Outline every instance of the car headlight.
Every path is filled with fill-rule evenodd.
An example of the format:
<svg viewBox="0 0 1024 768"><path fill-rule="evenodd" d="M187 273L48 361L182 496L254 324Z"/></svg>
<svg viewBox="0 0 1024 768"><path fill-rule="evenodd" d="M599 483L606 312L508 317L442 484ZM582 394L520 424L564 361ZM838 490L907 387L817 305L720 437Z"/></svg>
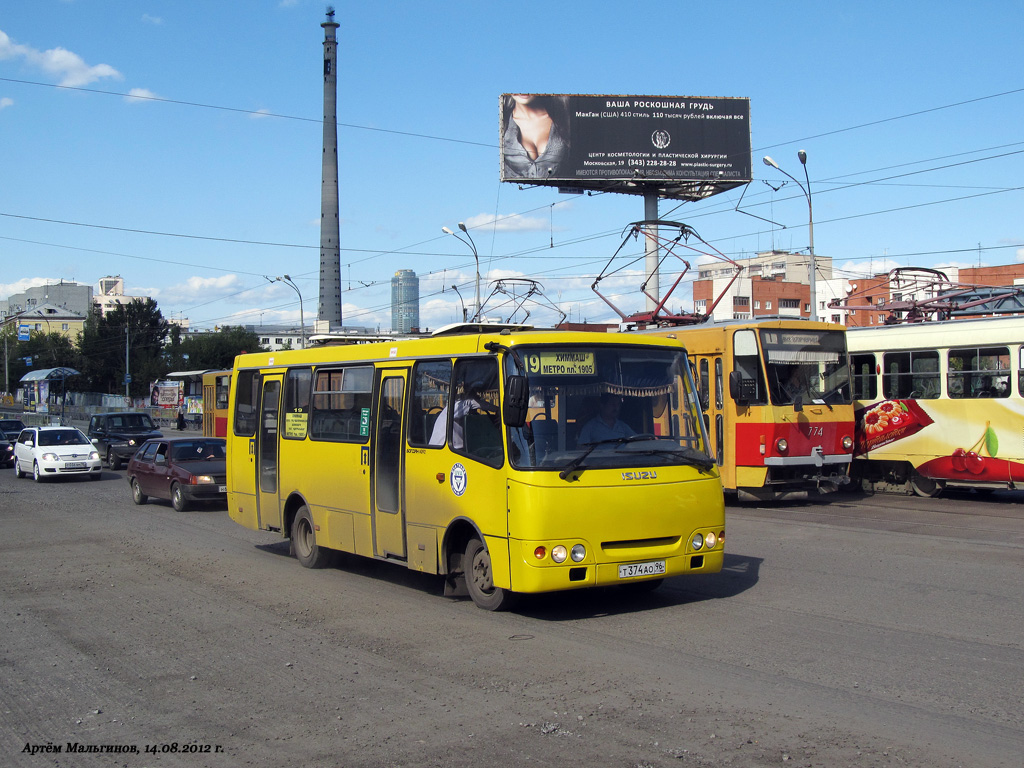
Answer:
<svg viewBox="0 0 1024 768"><path fill-rule="evenodd" d="M44 461L58 461L59 458L56 453L48 452L43 454L39 457Z"/></svg>
<svg viewBox="0 0 1024 768"><path fill-rule="evenodd" d="M704 544L704 535L698 532L694 534L692 541L692 545L695 550L699 550L703 548Z"/></svg>
<svg viewBox="0 0 1024 768"><path fill-rule="evenodd" d="M199 476L193 476L192 484L214 484L215 482L214 477L207 475L201 475Z"/></svg>
<svg viewBox="0 0 1024 768"><path fill-rule="evenodd" d="M99 453L96 451L92 451L89 456L90 460L99 460Z"/></svg>

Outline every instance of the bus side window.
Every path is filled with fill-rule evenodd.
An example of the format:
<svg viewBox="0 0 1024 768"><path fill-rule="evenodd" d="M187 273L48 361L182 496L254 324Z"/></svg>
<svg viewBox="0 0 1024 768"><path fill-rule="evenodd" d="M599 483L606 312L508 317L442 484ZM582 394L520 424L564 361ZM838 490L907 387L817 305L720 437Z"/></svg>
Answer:
<svg viewBox="0 0 1024 768"><path fill-rule="evenodd" d="M705 411L710 407L710 388L709 365L707 358L702 358L699 364L699 380L698 384L701 409Z"/></svg>
<svg viewBox="0 0 1024 768"><path fill-rule="evenodd" d="M260 379L258 371L251 370L239 371L235 395L234 434L238 436L246 436L251 437L255 435L257 426L256 404L258 396Z"/></svg>
<svg viewBox="0 0 1024 768"><path fill-rule="evenodd" d="M451 430L451 450L497 468L504 462L501 428L498 367L496 359L461 359L455 363L453 380Z"/></svg>
<svg viewBox="0 0 1024 768"><path fill-rule="evenodd" d="M873 401L877 398L877 382L875 357L873 353L851 355L851 362L853 389L853 399Z"/></svg>
<svg viewBox="0 0 1024 768"><path fill-rule="evenodd" d="M295 368L289 370L286 376L284 394L285 406L283 411L284 415L284 428L282 434L285 439L305 439L308 432L308 421L312 372L310 368Z"/></svg>
<svg viewBox="0 0 1024 768"><path fill-rule="evenodd" d="M409 403L408 428L408 441L410 445L420 447L439 447L444 445L446 438L449 394L451 385L452 365L450 360L418 362L413 369L412 396Z"/></svg>

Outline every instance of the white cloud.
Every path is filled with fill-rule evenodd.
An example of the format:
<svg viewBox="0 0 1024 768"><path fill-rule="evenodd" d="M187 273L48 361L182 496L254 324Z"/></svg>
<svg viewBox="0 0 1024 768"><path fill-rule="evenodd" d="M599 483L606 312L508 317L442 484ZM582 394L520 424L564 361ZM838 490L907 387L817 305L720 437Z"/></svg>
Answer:
<svg viewBox="0 0 1024 768"><path fill-rule="evenodd" d="M250 119L263 119L272 115L269 109L259 109L249 114ZM319 220L317 220L318 226L319 224Z"/></svg>
<svg viewBox="0 0 1024 768"><path fill-rule="evenodd" d="M13 105L14 101L8 97L2 97L0 100L0 110L2 110Z"/></svg>
<svg viewBox="0 0 1024 768"><path fill-rule="evenodd" d="M501 214L496 217L492 214L483 213L468 218L464 222L469 230L513 232L520 231L548 231L551 227L550 221L546 218L530 217L518 214Z"/></svg>
<svg viewBox="0 0 1024 768"><path fill-rule="evenodd" d="M141 20L145 23L154 25L158 26L163 24L164 22L162 17L151 16L150 14L143 14Z"/></svg>
<svg viewBox="0 0 1024 768"><path fill-rule="evenodd" d="M148 89L140 88L132 88L124 98L125 102L134 103L160 98L154 93Z"/></svg>
<svg viewBox="0 0 1024 768"><path fill-rule="evenodd" d="M123 76L113 67L106 64L88 65L75 53L59 47L43 51L13 42L9 36L0 29L0 59L21 59L27 64L42 71L55 78L61 86L82 87L104 78L122 80Z"/></svg>

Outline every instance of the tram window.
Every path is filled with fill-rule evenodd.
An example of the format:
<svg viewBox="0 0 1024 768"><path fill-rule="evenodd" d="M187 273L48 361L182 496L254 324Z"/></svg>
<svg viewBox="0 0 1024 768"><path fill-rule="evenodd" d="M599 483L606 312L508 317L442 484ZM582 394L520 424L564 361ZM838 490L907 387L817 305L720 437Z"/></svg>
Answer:
<svg viewBox="0 0 1024 768"><path fill-rule="evenodd" d="M716 409L721 410L724 404L723 395L723 367L721 358L715 358L715 405Z"/></svg>
<svg viewBox="0 0 1024 768"><path fill-rule="evenodd" d="M420 362L415 365L413 373L412 395L409 408L409 444L415 446L424 446L439 447L444 445L446 436L448 405L452 371L452 364L450 360Z"/></svg>
<svg viewBox="0 0 1024 768"><path fill-rule="evenodd" d="M1010 393L1009 349L1004 346L994 348L971 348L950 350L948 354L948 372L947 386L951 398L994 398L1008 397Z"/></svg>
<svg viewBox="0 0 1024 768"><path fill-rule="evenodd" d="M258 371L247 370L238 372L238 379L236 387L234 422L234 435L251 437L255 435L258 421L256 410L256 404L258 397L260 377Z"/></svg>
<svg viewBox="0 0 1024 768"><path fill-rule="evenodd" d="M761 362L756 333L751 330L738 330L733 336L733 372L730 376L730 386L735 388L730 394L747 405L765 403L767 392L761 370Z"/></svg>
<svg viewBox="0 0 1024 768"><path fill-rule="evenodd" d="M707 358L700 359L699 370L699 380L698 384L700 393L700 397L701 409L705 411L709 408L710 402L709 362Z"/></svg>
<svg viewBox="0 0 1024 768"><path fill-rule="evenodd" d="M940 376L938 368L939 357L936 351L914 351L908 352L885 353L883 357L883 396L890 399L929 399L938 397L940 388Z"/></svg>
<svg viewBox="0 0 1024 768"><path fill-rule="evenodd" d="M284 404L284 428L282 434L285 439L305 439L308 432L308 425L310 398L310 387L312 379L312 372L310 368L295 368L288 371L285 381Z"/></svg>
<svg viewBox="0 0 1024 768"><path fill-rule="evenodd" d="M315 375L311 407L310 436L314 439L335 441L366 442L369 436L369 416L372 398L373 365L332 369L318 369Z"/></svg>
<svg viewBox="0 0 1024 768"><path fill-rule="evenodd" d="M877 383L875 354L870 354L851 355L851 360L853 391L853 399L858 400L869 401L877 399Z"/></svg>

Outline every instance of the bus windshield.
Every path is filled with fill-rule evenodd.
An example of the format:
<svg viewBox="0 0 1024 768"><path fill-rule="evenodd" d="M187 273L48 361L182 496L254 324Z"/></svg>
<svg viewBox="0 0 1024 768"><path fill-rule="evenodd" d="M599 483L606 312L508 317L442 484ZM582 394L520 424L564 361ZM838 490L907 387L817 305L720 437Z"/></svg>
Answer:
<svg viewBox="0 0 1024 768"><path fill-rule="evenodd" d="M845 334L841 331L783 330L761 330L761 339L772 402L776 405L793 405L800 403L848 404L852 401Z"/></svg>
<svg viewBox="0 0 1024 768"><path fill-rule="evenodd" d="M580 468L649 467L689 464L709 469L712 464L704 441L699 408L693 393L685 351L662 348L604 346L518 347L506 359L507 373L526 375L530 403L525 426L508 428L510 460L515 467L563 471Z"/></svg>

